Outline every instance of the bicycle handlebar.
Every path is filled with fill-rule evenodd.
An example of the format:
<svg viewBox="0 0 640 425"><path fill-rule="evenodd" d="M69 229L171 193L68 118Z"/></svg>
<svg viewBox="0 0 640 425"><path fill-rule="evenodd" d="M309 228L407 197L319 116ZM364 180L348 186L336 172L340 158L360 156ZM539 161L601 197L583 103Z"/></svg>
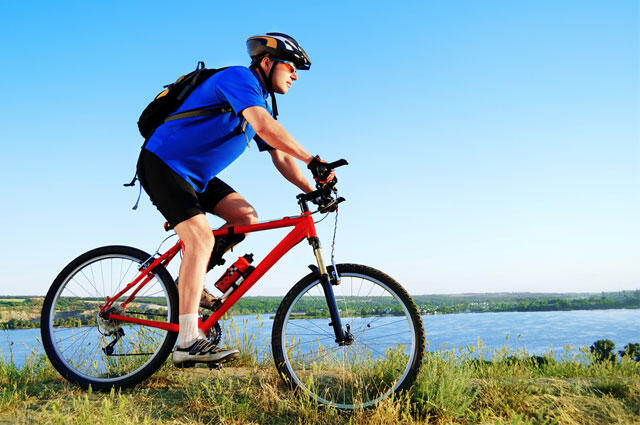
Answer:
<svg viewBox="0 0 640 425"><path fill-rule="evenodd" d="M343 159L341 159L334 162L326 164L329 168L334 169L341 166L348 165L348 164L347 160Z"/></svg>
<svg viewBox="0 0 640 425"><path fill-rule="evenodd" d="M303 212L307 209L306 201L317 201L318 198L324 198L321 206L319 205L321 211L329 207L333 207L346 199L342 198L342 197L335 199L331 196L333 192L337 192L334 188L335 182L332 184L322 185L318 183L318 189L309 193L296 195ZM341 159L327 164L328 168L333 169L341 166L348 165L347 159Z"/></svg>

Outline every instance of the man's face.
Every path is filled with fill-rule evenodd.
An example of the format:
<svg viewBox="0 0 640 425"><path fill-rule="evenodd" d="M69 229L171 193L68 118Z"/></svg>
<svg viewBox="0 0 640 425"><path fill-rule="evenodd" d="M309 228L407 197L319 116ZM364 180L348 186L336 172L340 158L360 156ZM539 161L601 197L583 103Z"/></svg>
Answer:
<svg viewBox="0 0 640 425"><path fill-rule="evenodd" d="M281 94L286 94L291 86L293 81L297 80L296 70L293 64L288 62L287 63L276 61L272 61L273 65L275 69L272 76L272 87L274 92Z"/></svg>

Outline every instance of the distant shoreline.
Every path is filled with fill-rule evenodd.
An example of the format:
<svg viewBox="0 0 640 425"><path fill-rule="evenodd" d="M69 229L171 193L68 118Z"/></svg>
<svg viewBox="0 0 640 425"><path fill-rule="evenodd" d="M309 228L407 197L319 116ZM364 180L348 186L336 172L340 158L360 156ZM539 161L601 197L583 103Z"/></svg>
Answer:
<svg viewBox="0 0 640 425"><path fill-rule="evenodd" d="M629 291L592 293L500 293L441 295L416 295L412 296L421 313L427 315L473 313L573 311L620 309L640 309L640 290ZM39 328L40 312L45 297L25 296L0 296L0 328L5 329ZM279 296L252 296L243 298L229 310L229 315L274 315L283 297ZM64 326L91 326L96 318L86 314L88 305L83 308L70 309L66 315ZM378 300L372 297L378 304L368 304L368 315L385 314L384 304L389 300ZM311 318L322 317L325 312L317 309L319 304L314 304L306 307L301 314ZM149 300L143 301L149 307L159 307ZM84 315L73 313L83 311Z"/></svg>

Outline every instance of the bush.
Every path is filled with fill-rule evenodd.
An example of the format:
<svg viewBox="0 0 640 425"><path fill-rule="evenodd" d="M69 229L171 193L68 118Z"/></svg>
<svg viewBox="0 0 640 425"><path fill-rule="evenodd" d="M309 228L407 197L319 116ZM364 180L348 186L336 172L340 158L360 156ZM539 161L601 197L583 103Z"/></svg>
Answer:
<svg viewBox="0 0 640 425"><path fill-rule="evenodd" d="M614 352L615 345L612 341L608 339L594 341L593 345L590 346L590 350L594 357L595 361L600 362L608 361L615 362L616 356Z"/></svg>
<svg viewBox="0 0 640 425"><path fill-rule="evenodd" d="M618 352L621 357L623 357L627 356L636 361L640 362L640 343L627 343L629 344L625 345L624 350L621 350Z"/></svg>
<svg viewBox="0 0 640 425"><path fill-rule="evenodd" d="M533 355L529 357L531 362L535 367L540 367L548 365L550 362L549 358L543 356L537 355Z"/></svg>

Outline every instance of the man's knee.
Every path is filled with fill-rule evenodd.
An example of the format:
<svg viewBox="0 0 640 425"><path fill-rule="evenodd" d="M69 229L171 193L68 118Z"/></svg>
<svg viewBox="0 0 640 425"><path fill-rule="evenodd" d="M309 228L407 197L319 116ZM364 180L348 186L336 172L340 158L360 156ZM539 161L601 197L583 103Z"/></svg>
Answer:
<svg viewBox="0 0 640 425"><path fill-rule="evenodd" d="M258 223L258 216L254 208L243 198L237 193L235 192L228 195L219 202L213 210L214 214L222 218L230 225L250 225Z"/></svg>
<svg viewBox="0 0 640 425"><path fill-rule="evenodd" d="M211 253L215 241L212 233L210 229L209 230L198 234L191 238L189 242L185 242L185 252L188 252L190 250L200 256L208 257Z"/></svg>
<svg viewBox="0 0 640 425"><path fill-rule="evenodd" d="M226 218L227 222L231 224L236 226L243 225L252 225L258 223L258 217L257 213L253 207L249 205L245 205L234 212L231 216Z"/></svg>
<svg viewBox="0 0 640 425"><path fill-rule="evenodd" d="M192 218L176 225L175 229L184 245L185 249L185 255L207 256L210 255L214 245L214 238L212 232L203 214Z"/></svg>
<svg viewBox="0 0 640 425"><path fill-rule="evenodd" d="M247 210L243 216L242 223L244 225L252 225L257 223L258 221L258 216L256 211L250 205Z"/></svg>

